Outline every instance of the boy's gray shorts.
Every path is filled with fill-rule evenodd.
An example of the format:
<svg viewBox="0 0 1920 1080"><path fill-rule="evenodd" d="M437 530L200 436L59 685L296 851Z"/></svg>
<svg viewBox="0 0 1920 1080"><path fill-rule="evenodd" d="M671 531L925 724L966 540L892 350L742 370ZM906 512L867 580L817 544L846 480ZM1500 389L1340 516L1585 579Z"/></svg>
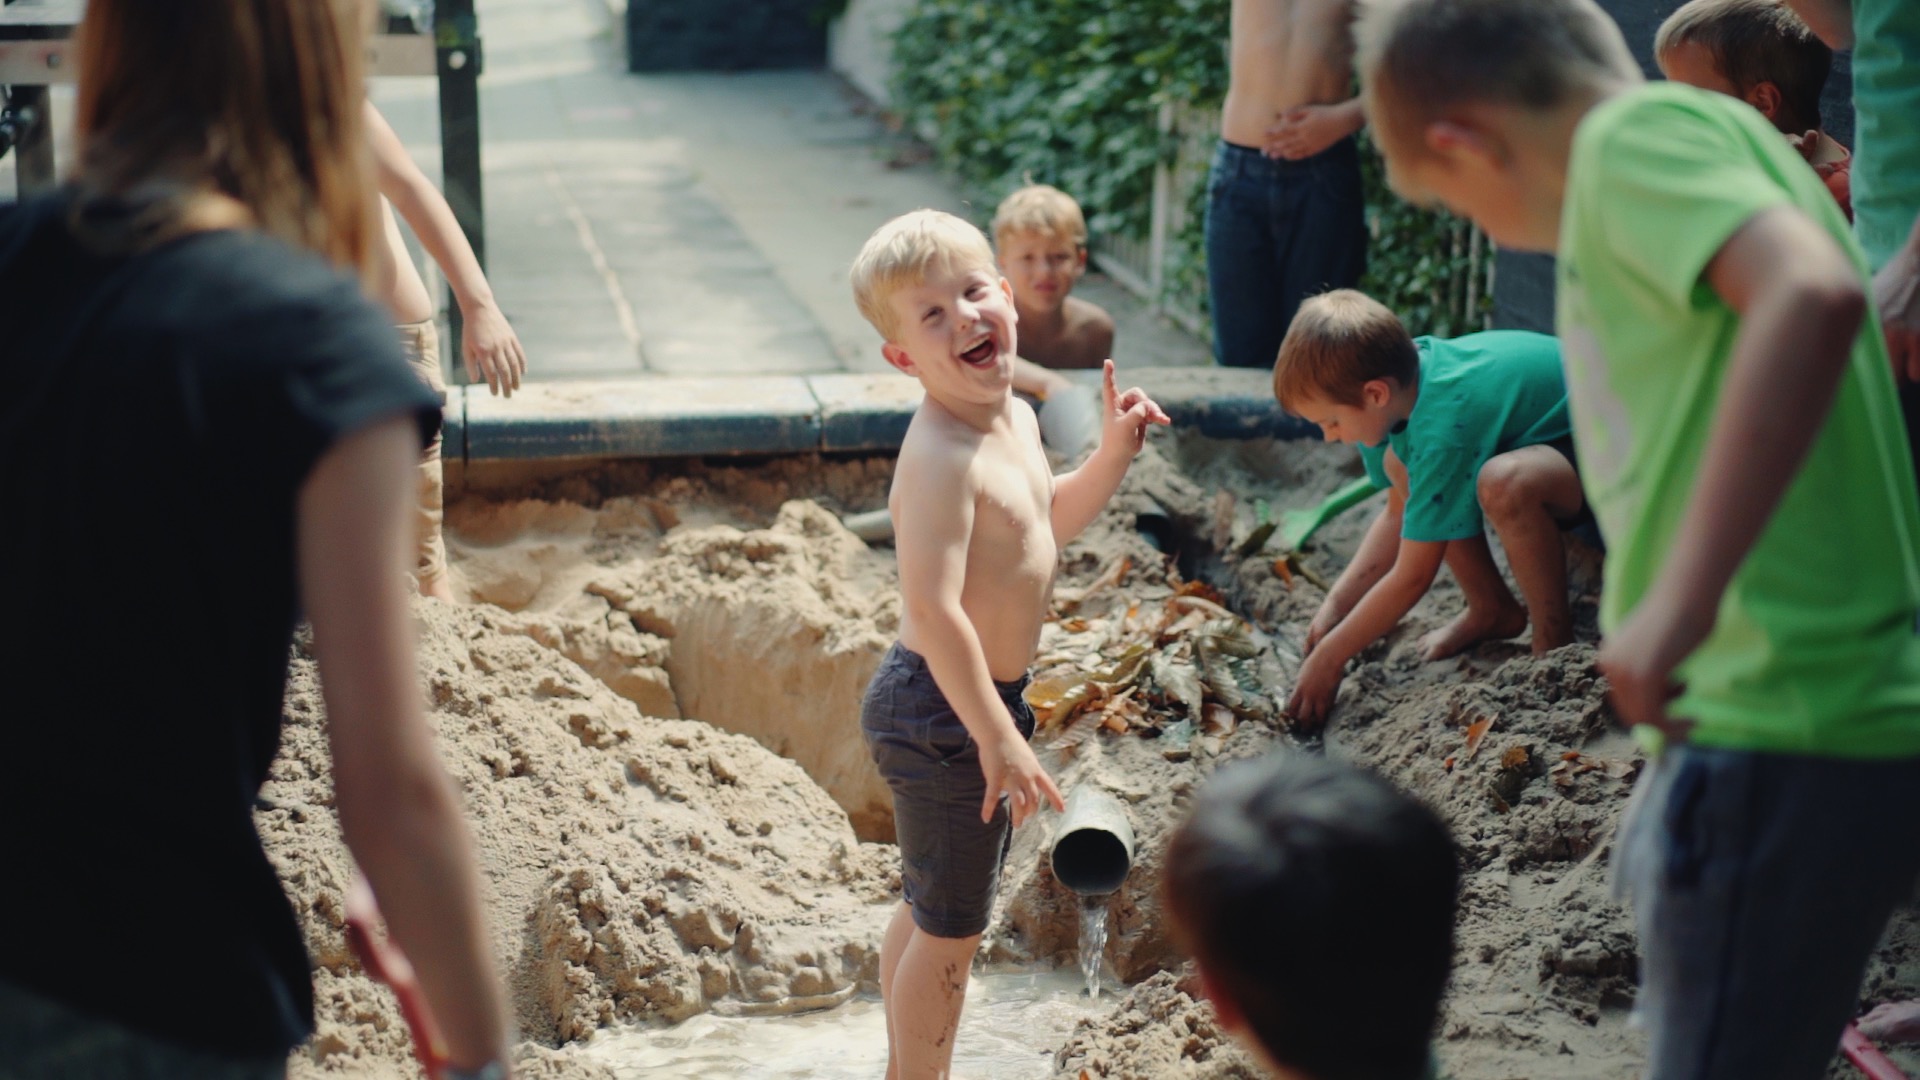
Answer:
<svg viewBox="0 0 1920 1080"><path fill-rule="evenodd" d="M897 840L902 855L904 896L920 929L939 938L964 938L982 933L988 923L1002 863L1011 841L1010 817L1005 797L998 802L990 823L979 818L986 788L977 746L938 688L924 658L896 643L883 658L863 698L861 723L871 754L893 794ZM1031 738L1035 720L1022 694L1029 679L1024 676L1014 683L995 683L1022 737Z"/></svg>
<svg viewBox="0 0 1920 1080"><path fill-rule="evenodd" d="M1920 759L1873 761L1805 757L1680 746L1649 763L1623 819L1615 859L1615 893L1633 904L1641 952L1640 993L1634 1014L1650 1035L1648 1080L1792 1080L1821 1077L1855 1008L1865 965L1894 909L1912 897L1920 860Z"/></svg>

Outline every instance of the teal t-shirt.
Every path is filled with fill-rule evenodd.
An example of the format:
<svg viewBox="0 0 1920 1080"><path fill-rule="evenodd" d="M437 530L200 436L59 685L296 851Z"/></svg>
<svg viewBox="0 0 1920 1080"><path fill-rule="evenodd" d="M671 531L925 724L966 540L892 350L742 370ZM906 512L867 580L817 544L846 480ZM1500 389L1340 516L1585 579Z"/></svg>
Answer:
<svg viewBox="0 0 1920 1080"><path fill-rule="evenodd" d="M1851 0L1856 46L1853 55L1853 93L1857 124L1851 179L1857 234L1874 270L1886 265L1910 235L1920 211L1920 4L1910 0Z"/></svg>
<svg viewBox="0 0 1920 1080"><path fill-rule="evenodd" d="M1566 437L1572 433L1559 345L1553 336L1521 331L1488 331L1451 339L1415 338L1420 357L1420 385L1415 407L1403 426L1379 446L1360 448L1368 474L1378 487L1389 486L1382 459L1389 446L1407 469L1408 487L1402 526L1403 539L1440 542L1480 536L1485 528L1476 490L1479 468L1497 454Z"/></svg>
<svg viewBox="0 0 1920 1080"><path fill-rule="evenodd" d="M1575 131L1559 238L1557 317L1586 492L1609 544L1601 609L1602 632L1615 631L1654 582L1696 488L1698 465L1711 433L1740 320L1702 278L1710 262L1737 230L1761 211L1788 204L1805 213L1845 249L1865 281L1866 263L1842 213L1813 171L1757 112L1733 98L1666 82L1630 90L1594 108ZM1804 463L1722 598L1713 632L1676 673L1686 688L1673 713L1697 722L1691 737L1698 744L1758 751L1866 758L1920 756L1919 508L1883 339L1871 315L1859 330L1837 397Z"/></svg>

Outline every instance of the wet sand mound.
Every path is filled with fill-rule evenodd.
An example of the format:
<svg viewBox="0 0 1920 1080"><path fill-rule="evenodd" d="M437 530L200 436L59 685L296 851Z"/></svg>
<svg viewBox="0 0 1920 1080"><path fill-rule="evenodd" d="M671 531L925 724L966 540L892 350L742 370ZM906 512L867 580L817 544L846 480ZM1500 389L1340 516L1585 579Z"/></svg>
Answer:
<svg viewBox="0 0 1920 1080"><path fill-rule="evenodd" d="M499 612L420 602L421 666L443 757L463 793L484 876L484 898L522 1035L542 1043L580 1039L606 1023L682 1019L704 1009L777 1009L826 1003L876 978L877 944L893 877L889 850L858 843L843 813L798 767L748 740L693 721L650 718L564 657L503 624ZM334 816L322 710L313 664L297 654L286 704L287 736L256 820L301 916L315 964L321 1028L295 1059L296 1072L402 1067L407 1039L385 993L366 979L343 945L340 891L350 867Z"/></svg>
<svg viewBox="0 0 1920 1080"><path fill-rule="evenodd" d="M832 1003L874 981L877 941L898 891L897 852L859 839L890 836L890 810L857 732L858 696L900 619L893 553L859 544L835 518L883 502L889 462L793 460L740 466L623 466L473 489L449 510L452 548L479 608L421 603L422 672L442 746L478 836L498 957L512 984L527 1075L596 1075L569 1045L603 1025ZM1609 841L1637 767L1635 750L1610 719L1593 665L1593 562L1575 562L1577 644L1536 659L1519 643L1489 643L1454 661L1422 663L1418 639L1459 611L1459 592L1445 575L1399 629L1352 665L1324 748L1376 769L1441 812L1460 843L1464 874L1454 978L1438 1037L1443 1069L1456 1078L1620 1077L1641 1067L1643 1039L1626 1028L1635 961L1629 919L1604 889ZM1286 677L1323 591L1305 576L1277 577L1272 553L1237 555L1260 515L1314 503L1358 470L1352 453L1340 447L1156 437L1108 511L1064 554L1058 593L1072 610L1045 631L1041 663L1084 654L1085 641L1200 578L1270 636ZM1110 901L1109 969L1133 986L1103 1019L1080 1026L1055 1059L1060 1076L1237 1078L1256 1075L1184 984L1157 897L1164 844L1208 774L1225 761L1267 752L1290 737L1266 721L1172 740L1167 715L1047 751L1058 730L1035 740L1062 787L1097 782L1122 798L1139 839L1135 873ZM342 946L338 898L348 863L338 840L312 663L298 655L288 701L289 734L258 819L307 929L321 1003L321 1034L294 1057L295 1073L405 1071L405 1035L385 993L367 982ZM1081 905L1052 879L1047 858L1053 814L1017 832L983 955L988 963L1074 962ZM1373 506L1336 518L1303 559L1310 574L1331 582L1355 547ZM1907 919L1868 973L1874 994L1913 992L1914 930Z"/></svg>
<svg viewBox="0 0 1920 1080"><path fill-rule="evenodd" d="M898 630L899 604L892 553L869 550L816 501L788 499L803 492L862 509L883 502L887 473L868 462L819 463L772 462L757 469L716 468L663 477L614 469L592 480L560 483L531 497L469 500L448 513L450 544L474 600L503 607L518 616L502 623L560 651L650 714L692 717L751 738L798 763L845 809L861 839L892 841L891 799L859 740L844 738L870 675ZM644 495L601 495L636 482ZM584 496L596 503L593 509L568 499Z"/></svg>

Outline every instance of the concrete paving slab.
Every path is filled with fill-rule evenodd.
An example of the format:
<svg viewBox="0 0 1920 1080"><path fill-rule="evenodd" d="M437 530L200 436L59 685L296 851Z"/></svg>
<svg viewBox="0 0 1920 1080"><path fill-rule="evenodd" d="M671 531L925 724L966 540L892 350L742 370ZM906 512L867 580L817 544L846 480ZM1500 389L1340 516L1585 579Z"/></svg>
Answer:
<svg viewBox="0 0 1920 1080"><path fill-rule="evenodd" d="M1130 368L1121 377L1120 386L1138 385L1164 408L1177 426L1194 428L1209 437L1227 439L1270 437L1287 439L1320 438L1319 427L1282 411L1273 395L1271 375L1266 371L1212 367Z"/></svg>
<svg viewBox="0 0 1920 1080"><path fill-rule="evenodd" d="M816 452L820 445L819 406L805 379L797 377L659 378L538 383L526 386L511 399L493 398L481 387L464 387L466 452L468 461L584 457L663 457Z"/></svg>
<svg viewBox="0 0 1920 1080"><path fill-rule="evenodd" d="M810 376L808 382L820 404L823 451L891 451L900 447L913 414L925 395L918 381L892 369L886 374L859 374L851 373Z"/></svg>

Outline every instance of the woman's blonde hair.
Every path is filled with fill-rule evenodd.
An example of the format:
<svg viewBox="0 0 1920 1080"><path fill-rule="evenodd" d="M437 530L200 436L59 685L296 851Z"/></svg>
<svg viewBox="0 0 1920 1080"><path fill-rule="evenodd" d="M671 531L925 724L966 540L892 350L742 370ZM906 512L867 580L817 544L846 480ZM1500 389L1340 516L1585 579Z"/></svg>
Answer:
<svg viewBox="0 0 1920 1080"><path fill-rule="evenodd" d="M112 250L133 251L164 241L186 229L185 213L196 198L214 192L239 202L261 232L320 254L344 268L363 273L377 235L375 190L363 120L366 34L373 18L368 0L90 0L75 39L79 67L75 231Z"/></svg>

